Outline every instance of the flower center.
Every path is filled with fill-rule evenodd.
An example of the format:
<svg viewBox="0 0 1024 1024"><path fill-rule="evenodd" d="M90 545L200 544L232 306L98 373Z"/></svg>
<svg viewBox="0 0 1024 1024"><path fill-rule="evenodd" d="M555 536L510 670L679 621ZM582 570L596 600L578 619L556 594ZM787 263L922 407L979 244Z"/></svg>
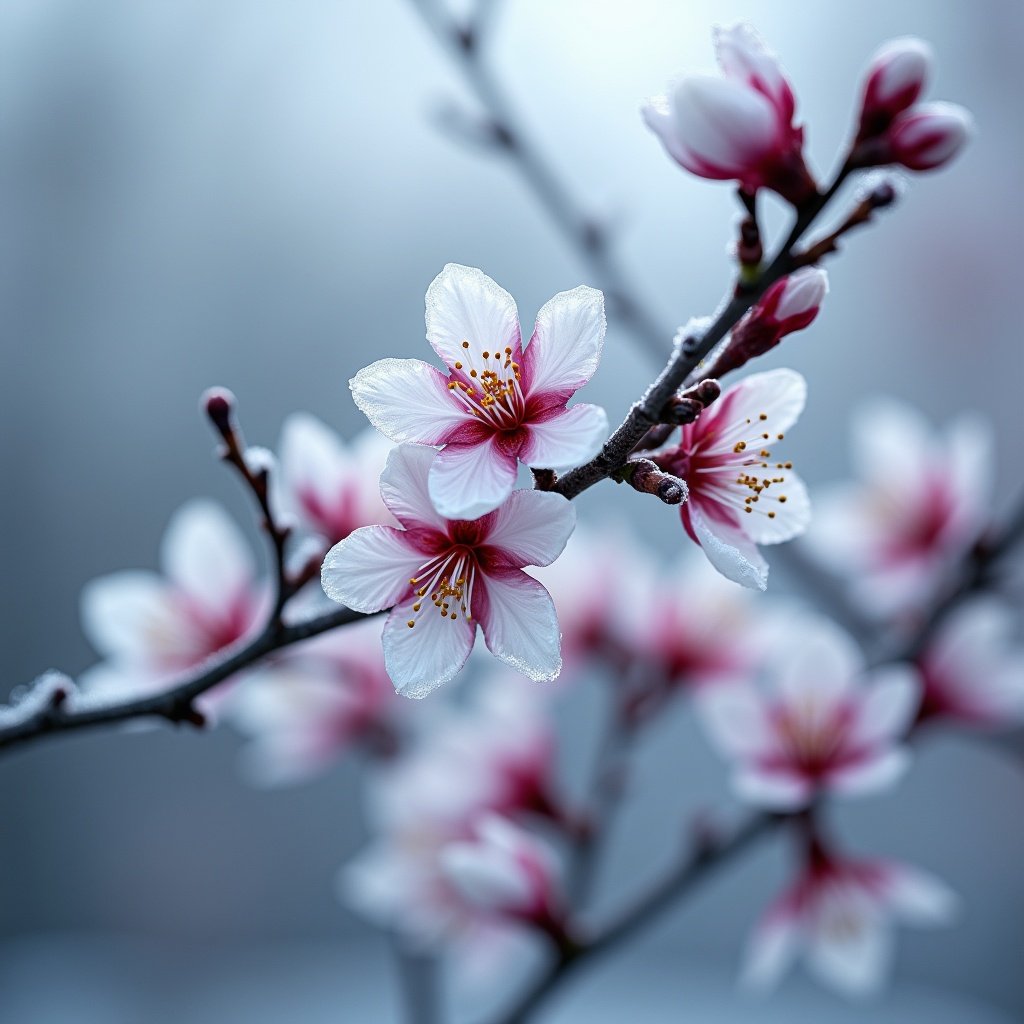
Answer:
<svg viewBox="0 0 1024 1024"><path fill-rule="evenodd" d="M511 346L501 351L481 351L482 363L477 367L469 341L463 340L464 361L455 361L453 369L470 380L451 379L448 385L449 389L471 414L498 429L508 430L520 425L525 408L525 403L520 384L520 365L513 360Z"/></svg>
<svg viewBox="0 0 1024 1024"><path fill-rule="evenodd" d="M430 613L432 607L443 618L454 622L458 620L460 611L467 622L472 622L472 594L475 575L475 560L470 550L462 548L448 550L425 563L408 582L414 589L415 600L412 606L412 617L406 621L409 628L414 628L422 615Z"/></svg>

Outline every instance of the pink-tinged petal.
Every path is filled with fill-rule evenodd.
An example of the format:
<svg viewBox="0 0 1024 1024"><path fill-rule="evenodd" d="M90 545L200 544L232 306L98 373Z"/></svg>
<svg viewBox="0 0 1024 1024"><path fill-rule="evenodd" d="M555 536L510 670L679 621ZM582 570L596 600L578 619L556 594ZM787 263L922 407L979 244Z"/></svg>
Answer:
<svg viewBox="0 0 1024 1024"><path fill-rule="evenodd" d="M827 619L808 616L795 624L792 640L786 647L779 668L776 684L781 700L800 716L813 712L827 714L845 700L853 685L853 681L863 669L863 656L853 640L842 630Z"/></svg>
<svg viewBox="0 0 1024 1024"><path fill-rule="evenodd" d="M760 494L758 503L753 506L753 512L745 517L743 524L748 535L757 544L773 544L785 542L805 533L811 521L811 506L807 490L801 478L791 470L780 470L777 474L783 482L774 483ZM770 510L775 516L767 515Z"/></svg>
<svg viewBox="0 0 1024 1024"><path fill-rule="evenodd" d="M450 520L470 520L478 518L496 508L509 496L515 485L518 465L516 457L504 451L496 437L477 444L449 444L439 452L430 469L428 483L430 499L440 514Z"/></svg>
<svg viewBox="0 0 1024 1024"><path fill-rule="evenodd" d="M225 607L252 585L255 575L254 557L242 533L225 511L212 501L196 500L186 504L173 517L161 543L161 563L167 577L204 610L215 615L223 614Z"/></svg>
<svg viewBox="0 0 1024 1024"><path fill-rule="evenodd" d="M332 599L358 612L371 613L391 607L409 591L411 578L424 563L426 557L410 544L403 531L382 525L360 528L330 549L324 561L321 575L323 590Z"/></svg>
<svg viewBox="0 0 1024 1024"><path fill-rule="evenodd" d="M748 945L741 980L743 986L752 990L765 991L775 987L794 961L801 943L801 933L800 920L787 904L771 908L752 932Z"/></svg>
<svg viewBox="0 0 1024 1024"><path fill-rule="evenodd" d="M167 584L154 573L130 570L94 579L84 586L80 600L80 610L83 630L92 645L101 655L143 661L150 660L171 641L180 636L187 628Z"/></svg>
<svg viewBox="0 0 1024 1024"><path fill-rule="evenodd" d="M910 753L904 748L896 748L883 751L856 761L844 767L828 774L828 785L832 791L850 796L860 796L879 792L893 785L904 775L910 764Z"/></svg>
<svg viewBox="0 0 1024 1024"><path fill-rule="evenodd" d="M289 415L284 423L278 448L280 459L280 479L288 502L287 509L293 511L295 496L307 491L316 494L324 503L336 500L340 491L345 487L352 472L351 460L339 437L319 419L305 412L300 412Z"/></svg>
<svg viewBox="0 0 1024 1024"><path fill-rule="evenodd" d="M557 494L523 489L514 491L509 497L492 515L484 542L487 547L499 549L507 563L517 566L546 566L554 562L562 552L575 526L576 510L572 502Z"/></svg>
<svg viewBox="0 0 1024 1024"><path fill-rule="evenodd" d="M960 899L952 889L939 879L927 872L902 864L888 863L885 867L885 885L886 901L894 916L906 923L921 927L930 927L948 924L955 920L960 910Z"/></svg>
<svg viewBox="0 0 1024 1024"><path fill-rule="evenodd" d="M767 416L763 422L765 430L770 432L773 439L777 433L786 431L794 425L803 411L806 402L807 386L804 377L796 371L786 368L752 374L741 381L734 389L730 389L731 402L729 408L730 419L740 421L745 417L756 423L762 415Z"/></svg>
<svg viewBox="0 0 1024 1024"><path fill-rule="evenodd" d="M800 809L808 805L813 795L813 786L804 776L788 771L761 768L757 766L740 770L734 775L733 786L738 796L750 803L770 810L791 811Z"/></svg>
<svg viewBox="0 0 1024 1024"><path fill-rule="evenodd" d="M380 478L380 490L382 498L389 511L408 529L420 529L428 527L443 533L447 528L447 520L435 508L430 496L428 482L431 469L438 453L429 447L410 445L400 445L390 452Z"/></svg>
<svg viewBox="0 0 1024 1024"><path fill-rule="evenodd" d="M521 342L518 315L513 297L479 269L448 263L430 285L426 294L426 339L449 368L454 368L456 361L465 361L464 341L468 341L472 358L479 364L482 351L500 351L507 347L513 348L513 358L517 357Z"/></svg>
<svg viewBox="0 0 1024 1024"><path fill-rule="evenodd" d="M532 679L538 681L555 679L561 670L560 636L554 605L546 589L536 580L518 569L497 576L491 575L476 580L473 613L480 623L488 649L500 660Z"/></svg>
<svg viewBox="0 0 1024 1024"><path fill-rule="evenodd" d="M923 495L931 461L931 433L928 423L915 409L891 399L877 398L864 403L854 414L851 421L853 463L856 475L882 492L897 495Z"/></svg>
<svg viewBox="0 0 1024 1024"><path fill-rule="evenodd" d="M580 404L557 414L551 418L540 422L532 422L527 426L528 438L519 454L520 460L531 467L555 469L559 471L577 466L591 458L599 451L609 432L608 418L604 410L596 405Z"/></svg>
<svg viewBox="0 0 1024 1024"><path fill-rule="evenodd" d="M661 95L649 99L643 106L641 112L647 126L658 136L669 155L679 163L685 166L690 155L678 137L668 97Z"/></svg>
<svg viewBox="0 0 1024 1024"><path fill-rule="evenodd" d="M775 732L759 692L751 685L744 683L721 682L698 691L695 698L697 713L705 730L714 744L724 756L731 758L759 759L777 748Z"/></svg>
<svg viewBox="0 0 1024 1024"><path fill-rule="evenodd" d="M474 418L455 398L448 386L448 378L436 368L420 360L388 358L377 361L362 369L349 382L355 403L377 429L394 441L431 445L443 444Z"/></svg>
<svg viewBox="0 0 1024 1024"><path fill-rule="evenodd" d="M807 959L809 969L825 984L849 996L862 997L879 991L893 957L893 945L891 932L884 923L876 907L865 898L843 892L829 901L829 906L820 912L813 936L808 940Z"/></svg>
<svg viewBox="0 0 1024 1024"><path fill-rule="evenodd" d="M921 703L921 681L916 671L910 666L893 665L873 673L873 680L860 702L850 729L850 742L852 746L869 748L901 740L909 730Z"/></svg>
<svg viewBox="0 0 1024 1024"><path fill-rule="evenodd" d="M716 55L720 66L727 77L735 79L764 94L775 105L780 123L787 124L794 115L795 100L790 86L777 60L750 25L742 23L727 28L716 27L713 32Z"/></svg>
<svg viewBox="0 0 1024 1024"><path fill-rule="evenodd" d="M725 577L741 585L752 589L765 590L767 586L768 567L754 543L738 528L728 526L720 521L710 522L695 502L691 500L685 507L693 534L713 566Z"/></svg>
<svg viewBox="0 0 1024 1024"><path fill-rule="evenodd" d="M383 646L386 669L398 693L409 698L422 698L457 675L466 663L475 641L476 625L464 616L455 619L444 617L430 604L425 604L421 612L415 614L410 601L392 610L385 624L383 634ZM416 622L412 628L408 626L409 621Z"/></svg>
<svg viewBox="0 0 1024 1024"><path fill-rule="evenodd" d="M538 314L531 342L523 353L522 375L526 393L534 396L546 393L571 394L590 380L599 365L606 329L603 293L583 285L572 290L558 293L543 306Z"/></svg>

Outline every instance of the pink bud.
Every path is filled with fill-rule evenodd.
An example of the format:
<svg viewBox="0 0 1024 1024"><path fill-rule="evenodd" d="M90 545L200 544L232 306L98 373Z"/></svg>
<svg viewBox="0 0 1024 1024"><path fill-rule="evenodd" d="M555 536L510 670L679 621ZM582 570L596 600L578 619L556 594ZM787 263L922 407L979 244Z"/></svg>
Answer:
<svg viewBox="0 0 1024 1024"><path fill-rule="evenodd" d="M921 171L937 168L949 162L961 149L972 134L973 120L967 109L954 104L937 102L913 107L896 118L889 133L889 145L893 162L899 163L911 170Z"/></svg>
<svg viewBox="0 0 1024 1024"><path fill-rule="evenodd" d="M874 56L869 67L863 94L857 142L884 134L895 117L914 104L921 95L931 68L932 54L930 47L924 41L911 37L903 37L885 43Z"/></svg>

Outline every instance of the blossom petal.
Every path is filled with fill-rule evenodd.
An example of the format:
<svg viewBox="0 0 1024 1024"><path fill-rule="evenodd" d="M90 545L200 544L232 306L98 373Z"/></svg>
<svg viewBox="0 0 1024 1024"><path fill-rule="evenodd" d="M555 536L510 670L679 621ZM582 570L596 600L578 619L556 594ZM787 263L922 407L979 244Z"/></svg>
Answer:
<svg viewBox="0 0 1024 1024"><path fill-rule="evenodd" d="M835 706L847 696L856 677L863 670L863 658L854 641L842 630L829 620L816 616L807 615L794 622L791 643L786 646L777 679L777 689L783 701L803 716L812 706L820 712Z"/></svg>
<svg viewBox="0 0 1024 1024"><path fill-rule="evenodd" d="M384 626L383 645L386 669L398 693L411 698L422 698L444 683L454 678L465 665L474 644L476 625L464 616L455 619L444 617L430 604L417 615L412 609L412 602L406 602L391 612ZM408 621L415 621L414 627L409 628Z"/></svg>
<svg viewBox="0 0 1024 1024"><path fill-rule="evenodd" d="M444 444L474 419L451 394L446 376L434 367L420 360L390 358L379 360L360 370L349 382L355 403L377 429L394 441L433 445Z"/></svg>
<svg viewBox="0 0 1024 1024"><path fill-rule="evenodd" d="M866 996L878 991L882 984L893 955L892 935L877 913L864 906L852 905L839 908L834 926L818 928L808 945L807 954L808 966L822 982L849 996ZM844 899L844 904L852 903Z"/></svg>
<svg viewBox="0 0 1024 1024"><path fill-rule="evenodd" d="M917 673L909 666L894 665L874 672L874 682L865 693L857 711L856 720L852 723L850 737L853 744L868 747L889 743L902 739L910 727L921 703L921 684Z"/></svg>
<svg viewBox="0 0 1024 1024"><path fill-rule="evenodd" d="M646 124L659 138L669 155L684 166L689 158L688 151L678 138L674 118L672 114L668 97L664 95L649 98L642 107L641 113Z"/></svg>
<svg viewBox="0 0 1024 1024"><path fill-rule="evenodd" d="M513 357L517 356L521 342L518 314L512 296L478 268L449 263L429 286L426 295L426 339L449 368L454 368L455 362L465 358L464 341L468 341L474 359L479 359L482 351L513 347Z"/></svg>
<svg viewBox="0 0 1024 1024"><path fill-rule="evenodd" d="M489 547L499 548L515 566L546 566L554 562L562 552L575 526L576 510L572 502L558 494L533 490L521 489L512 492L508 499L493 513L485 543Z"/></svg>
<svg viewBox="0 0 1024 1024"><path fill-rule="evenodd" d="M447 519L436 510L430 496L428 482L431 469L438 452L428 447L405 444L392 449L380 477L380 492L385 505L401 524L408 529L428 527L443 532L447 529Z"/></svg>
<svg viewBox="0 0 1024 1024"><path fill-rule="evenodd" d="M370 613L391 607L409 591L411 578L424 563L426 557L405 539L403 531L383 525L360 528L331 548L324 561L321 575L323 589L330 598L356 611Z"/></svg>
<svg viewBox="0 0 1024 1024"><path fill-rule="evenodd" d="M252 584L255 574L253 555L238 527L220 506L208 500L195 500L186 504L173 517L164 536L161 547L161 561L165 574L193 600L208 612L219 614Z"/></svg>
<svg viewBox="0 0 1024 1024"><path fill-rule="evenodd" d="M744 525L745 531L756 544L774 544L784 542L805 533L811 521L811 509L809 496L802 480L792 471L780 470L777 475L782 478L782 482L774 483L760 494L758 502L753 508L753 513L745 517ZM775 516L767 515L770 510Z"/></svg>
<svg viewBox="0 0 1024 1024"><path fill-rule="evenodd" d="M762 590L767 588L768 567L754 543L739 528L730 528L717 521L713 527L695 502L691 500L686 506L693 532L711 564L725 577L748 588Z"/></svg>
<svg viewBox="0 0 1024 1024"><path fill-rule="evenodd" d="M534 680L551 680L557 677L561 668L560 635L554 605L546 589L535 579L519 569L499 575L491 575L477 581L474 596L473 615L480 622L488 649L499 659Z"/></svg>
<svg viewBox="0 0 1024 1024"><path fill-rule="evenodd" d="M572 290L558 293L539 310L531 342L523 352L522 375L527 394L562 393L572 394L592 377L599 364L606 330L603 293L584 285Z"/></svg>
<svg viewBox="0 0 1024 1024"><path fill-rule="evenodd" d="M806 403L807 387L804 377L792 369L780 368L774 370L752 374L741 381L734 389L730 389L728 412L730 420L736 421L745 417L755 422L764 414L764 429L774 435L779 432L785 432L795 424L802 412Z"/></svg>
<svg viewBox="0 0 1024 1024"><path fill-rule="evenodd" d="M808 804L813 794L813 787L805 777L789 771L770 769L756 766L739 770L733 777L733 788L742 799L758 806L773 810L788 811L800 809Z"/></svg>
<svg viewBox="0 0 1024 1024"><path fill-rule="evenodd" d="M428 483L430 500L441 515L451 520L470 520L475 519L495 509L509 496L515 485L518 465L516 457L503 451L496 440L492 438L477 444L449 444L439 452L430 469Z"/></svg>
<svg viewBox="0 0 1024 1024"><path fill-rule="evenodd" d="M345 485L352 471L351 460L345 447L335 433L319 419L305 412L298 412L288 416L284 423L278 448L280 459L280 478L285 496L291 498L305 491L315 494L325 503L337 500L339 492ZM293 510L289 502L288 511Z"/></svg>
<svg viewBox="0 0 1024 1024"><path fill-rule="evenodd" d="M607 415L603 409L595 405L581 404L561 412L549 419L528 424L528 440L520 452L520 459L529 466L562 470L574 467L588 460L597 453L608 434L609 428Z"/></svg>
<svg viewBox="0 0 1024 1024"><path fill-rule="evenodd" d="M743 987L763 991L774 987L792 963L799 949L801 934L799 918L787 907L772 907L755 928L748 943L741 981Z"/></svg>
<svg viewBox="0 0 1024 1024"><path fill-rule="evenodd" d="M954 920L959 912L960 900L956 893L942 881L929 873L907 865L891 863L886 866L886 893L888 905L899 919L914 926L927 927L947 924Z"/></svg>
<svg viewBox="0 0 1024 1024"><path fill-rule="evenodd" d="M695 699L696 709L702 725L717 748L728 758L758 758L775 748L774 732L762 698L753 687L745 683L723 682L698 690Z"/></svg>
<svg viewBox="0 0 1024 1024"><path fill-rule="evenodd" d="M179 610L167 584L154 573L131 570L112 574L89 581L82 590L80 608L83 630L95 649L103 656L119 656L134 660L149 660L153 655L156 638L174 638L184 631Z"/></svg>
<svg viewBox="0 0 1024 1024"><path fill-rule="evenodd" d="M829 788L835 792L851 796L865 795L881 791L893 785L908 769L910 761L910 753L904 748L893 748L857 761L828 775Z"/></svg>

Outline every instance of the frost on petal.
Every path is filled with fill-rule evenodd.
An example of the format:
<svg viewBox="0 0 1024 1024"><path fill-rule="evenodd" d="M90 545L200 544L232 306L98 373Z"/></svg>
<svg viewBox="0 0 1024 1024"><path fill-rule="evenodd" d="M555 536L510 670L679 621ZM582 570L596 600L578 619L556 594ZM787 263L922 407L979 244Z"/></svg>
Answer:
<svg viewBox="0 0 1024 1024"><path fill-rule="evenodd" d="M389 453L385 467L380 476L380 492L386 506L402 525L409 529L428 527L441 531L446 530L446 519L435 508L429 493L428 480L431 468L437 454L432 448L401 444Z"/></svg>
<svg viewBox="0 0 1024 1024"><path fill-rule="evenodd" d="M557 294L542 307L538 314L532 339L523 354L523 380L528 394L557 393L571 394L590 380L599 365L606 329L604 297L600 291L586 286Z"/></svg>
<svg viewBox="0 0 1024 1024"><path fill-rule="evenodd" d="M204 500L194 500L182 507L172 518L161 545L161 561L165 574L193 600L208 612L219 614L252 584L255 574L253 555L241 532L225 511L215 503Z"/></svg>
<svg viewBox="0 0 1024 1024"><path fill-rule="evenodd" d="M322 587L330 598L356 611L370 613L391 607L410 590L409 581L423 563L424 557L405 537L403 531L386 526L372 526L359 529L333 547L328 553L322 567Z"/></svg>
<svg viewBox="0 0 1024 1024"><path fill-rule="evenodd" d="M754 543L739 528L716 521L713 526L694 501L685 506L695 537L711 563L723 576L743 586L764 591L767 587L768 567Z"/></svg>
<svg viewBox="0 0 1024 1024"><path fill-rule="evenodd" d="M496 437L477 444L449 444L439 452L430 469L428 482L430 499L441 515L453 520L474 520L498 507L514 489L517 473L517 459L503 450Z"/></svg>
<svg viewBox="0 0 1024 1024"><path fill-rule="evenodd" d="M123 657L143 661L151 658L155 648L161 649L183 638L184 628L175 602L166 583L154 573L130 570L94 579L83 588L80 601L82 625L87 638L101 655Z"/></svg>
<svg viewBox="0 0 1024 1024"><path fill-rule="evenodd" d="M576 510L572 503L558 494L523 489L514 491L509 497L491 516L485 541L486 547L498 549L509 563L516 566L547 566L558 558L572 533L576 522Z"/></svg>
<svg viewBox="0 0 1024 1024"><path fill-rule="evenodd" d="M452 396L446 376L434 367L420 360L387 358L377 361L360 370L349 383L355 403L377 429L394 441L433 445L443 444L473 418Z"/></svg>
<svg viewBox="0 0 1024 1024"><path fill-rule="evenodd" d="M775 746L774 732L761 696L753 686L743 683L721 682L702 689L696 695L696 709L702 725L717 748L727 757L757 758L765 754Z"/></svg>
<svg viewBox="0 0 1024 1024"><path fill-rule="evenodd" d="M512 570L500 575L491 575L478 581L474 598L473 615L480 622L488 649L499 659L534 680L553 680L561 670L560 635L554 605L546 589L536 580L520 570Z"/></svg>
<svg viewBox="0 0 1024 1024"><path fill-rule="evenodd" d="M447 264L430 285L426 294L426 339L449 368L463 357L463 342L468 341L474 354L485 350L504 349L507 345L516 352L521 344L519 322L513 297L479 269L455 264Z"/></svg>
<svg viewBox="0 0 1024 1024"><path fill-rule="evenodd" d="M386 669L398 693L410 698L422 698L457 675L465 665L474 644L476 625L462 615L456 620L443 616L429 604L417 615L412 609L412 602L408 601L393 610L386 621L383 633L383 645Z"/></svg>
<svg viewBox="0 0 1024 1024"><path fill-rule="evenodd" d="M531 422L528 427L528 439L520 453L521 460L528 465L537 468L548 468L560 471L577 466L593 457L600 449L609 432L608 418L604 410L596 405L580 404L559 413L549 419Z"/></svg>

